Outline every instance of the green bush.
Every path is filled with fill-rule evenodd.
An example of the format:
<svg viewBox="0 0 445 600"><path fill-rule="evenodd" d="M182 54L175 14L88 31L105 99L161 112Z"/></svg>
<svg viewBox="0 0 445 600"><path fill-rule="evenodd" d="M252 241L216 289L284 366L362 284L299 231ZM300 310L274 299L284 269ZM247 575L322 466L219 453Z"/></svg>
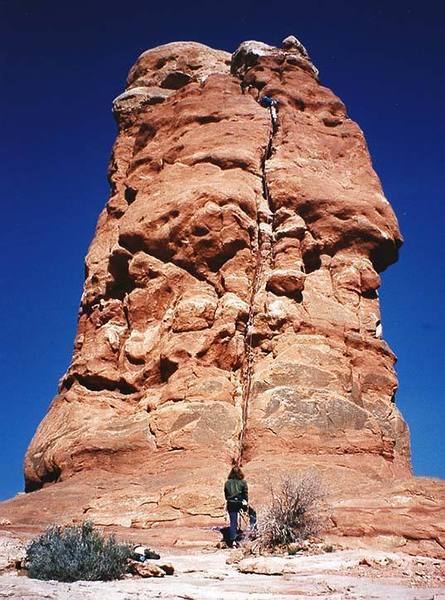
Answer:
<svg viewBox="0 0 445 600"><path fill-rule="evenodd" d="M118 543L113 535L107 537L95 530L90 522L86 522L79 526L54 526L47 529L45 533L31 542L26 550L25 566L28 570L30 577L43 580L55 580L65 582L70 582L80 580L101 580L105 581L121 578L127 569L127 562L131 554L131 546L124 544Z"/></svg>

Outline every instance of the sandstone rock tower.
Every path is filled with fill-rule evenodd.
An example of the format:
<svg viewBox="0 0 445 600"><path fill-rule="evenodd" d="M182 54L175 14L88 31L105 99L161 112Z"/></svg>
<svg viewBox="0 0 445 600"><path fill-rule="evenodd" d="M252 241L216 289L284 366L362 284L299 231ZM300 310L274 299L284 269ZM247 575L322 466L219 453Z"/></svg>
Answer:
<svg viewBox="0 0 445 600"><path fill-rule="evenodd" d="M86 275L73 358L56 397L29 447L25 465L27 488L31 492L50 482L74 483L85 492L82 512L101 523L116 522L116 513L127 525L146 526L167 522L194 523L222 514L221 486L231 461L240 460L259 495L265 473L315 464L331 482L334 492L343 494L410 474L408 429L394 404L397 381L393 366L396 358L381 337L378 291L381 271L396 260L401 240L397 222L372 166L361 129L348 118L343 102L322 85L304 47L291 35L279 49L259 42L244 42L233 55L195 43L172 43L144 52L130 71L126 91L113 101L113 109L119 128L109 169L111 192L86 259ZM258 102L263 95L278 100L278 119Z"/></svg>

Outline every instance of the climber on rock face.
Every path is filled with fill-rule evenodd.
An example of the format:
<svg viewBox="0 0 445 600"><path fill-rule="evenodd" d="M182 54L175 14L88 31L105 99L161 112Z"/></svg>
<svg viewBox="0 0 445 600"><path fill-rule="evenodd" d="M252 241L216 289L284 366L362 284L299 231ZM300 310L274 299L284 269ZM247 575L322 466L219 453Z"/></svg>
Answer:
<svg viewBox="0 0 445 600"><path fill-rule="evenodd" d="M246 512L249 517L249 526L251 531L255 530L257 518L256 513L253 508L248 505L248 487L241 469L239 466L233 466L229 474L224 489L225 498L227 503L227 511L229 514L230 523L228 537L228 543L229 547L235 547L238 530L238 515L240 511Z"/></svg>
<svg viewBox="0 0 445 600"><path fill-rule="evenodd" d="M278 102L270 96L265 95L260 97L259 102L264 108L269 108L272 106L277 104Z"/></svg>
<svg viewBox="0 0 445 600"><path fill-rule="evenodd" d="M273 125L275 129L277 121L277 116L278 100L274 99L270 96L265 95L260 97L259 102L261 106L265 108L269 108Z"/></svg>

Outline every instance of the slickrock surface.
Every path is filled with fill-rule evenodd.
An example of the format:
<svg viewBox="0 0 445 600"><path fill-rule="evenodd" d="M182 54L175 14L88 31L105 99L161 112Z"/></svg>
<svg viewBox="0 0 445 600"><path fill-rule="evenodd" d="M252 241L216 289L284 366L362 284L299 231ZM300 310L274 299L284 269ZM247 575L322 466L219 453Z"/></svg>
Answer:
<svg viewBox="0 0 445 600"><path fill-rule="evenodd" d="M222 486L232 460L241 460L250 483L254 504L263 501L267 478L301 467L316 467L331 486L331 534L348 542L365 537L369 542L434 555L445 554L445 485L439 481L411 478L408 429L395 404L397 384L394 355L382 338L378 293L381 271L396 260L402 240L396 219L373 169L361 129L349 119L342 101L322 85L304 47L290 35L279 49L254 41L243 43L233 55L195 43L176 42L144 52L129 73L126 91L112 102L119 129L109 169L111 192L86 259L86 276L72 363L60 383L60 389L27 452L25 464L26 490L41 490L2 504L0 514L15 524L89 518L97 523L156 528L212 525L224 517ZM279 101L277 120L257 101L265 94Z"/></svg>
<svg viewBox="0 0 445 600"><path fill-rule="evenodd" d="M184 553L176 552L163 552L163 557L174 565L174 575L146 578L131 577L119 581L103 582L80 581L72 583L61 583L54 581L41 581L18 575L13 569L0 572L0 598L25 599L47 598L65 600L70 597L79 600L119 600L157 598L168 600L190 599L198 600L266 600L272 598L280 600L306 599L331 600L369 600L378 598L388 600L445 600L445 575L443 561L421 557L413 558L406 555L374 551L351 550L310 556L257 557L234 562L234 553L229 551ZM2 547L2 532L0 532L0 547Z"/></svg>

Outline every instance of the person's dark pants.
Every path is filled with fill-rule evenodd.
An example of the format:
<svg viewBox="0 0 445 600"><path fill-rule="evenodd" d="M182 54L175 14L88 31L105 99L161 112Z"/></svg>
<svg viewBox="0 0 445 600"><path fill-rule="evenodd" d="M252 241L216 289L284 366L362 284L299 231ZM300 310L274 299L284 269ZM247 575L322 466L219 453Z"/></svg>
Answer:
<svg viewBox="0 0 445 600"><path fill-rule="evenodd" d="M229 541L232 542L236 540L238 527L238 511L236 510L234 511L230 510L228 511L229 515L230 522L229 529Z"/></svg>

